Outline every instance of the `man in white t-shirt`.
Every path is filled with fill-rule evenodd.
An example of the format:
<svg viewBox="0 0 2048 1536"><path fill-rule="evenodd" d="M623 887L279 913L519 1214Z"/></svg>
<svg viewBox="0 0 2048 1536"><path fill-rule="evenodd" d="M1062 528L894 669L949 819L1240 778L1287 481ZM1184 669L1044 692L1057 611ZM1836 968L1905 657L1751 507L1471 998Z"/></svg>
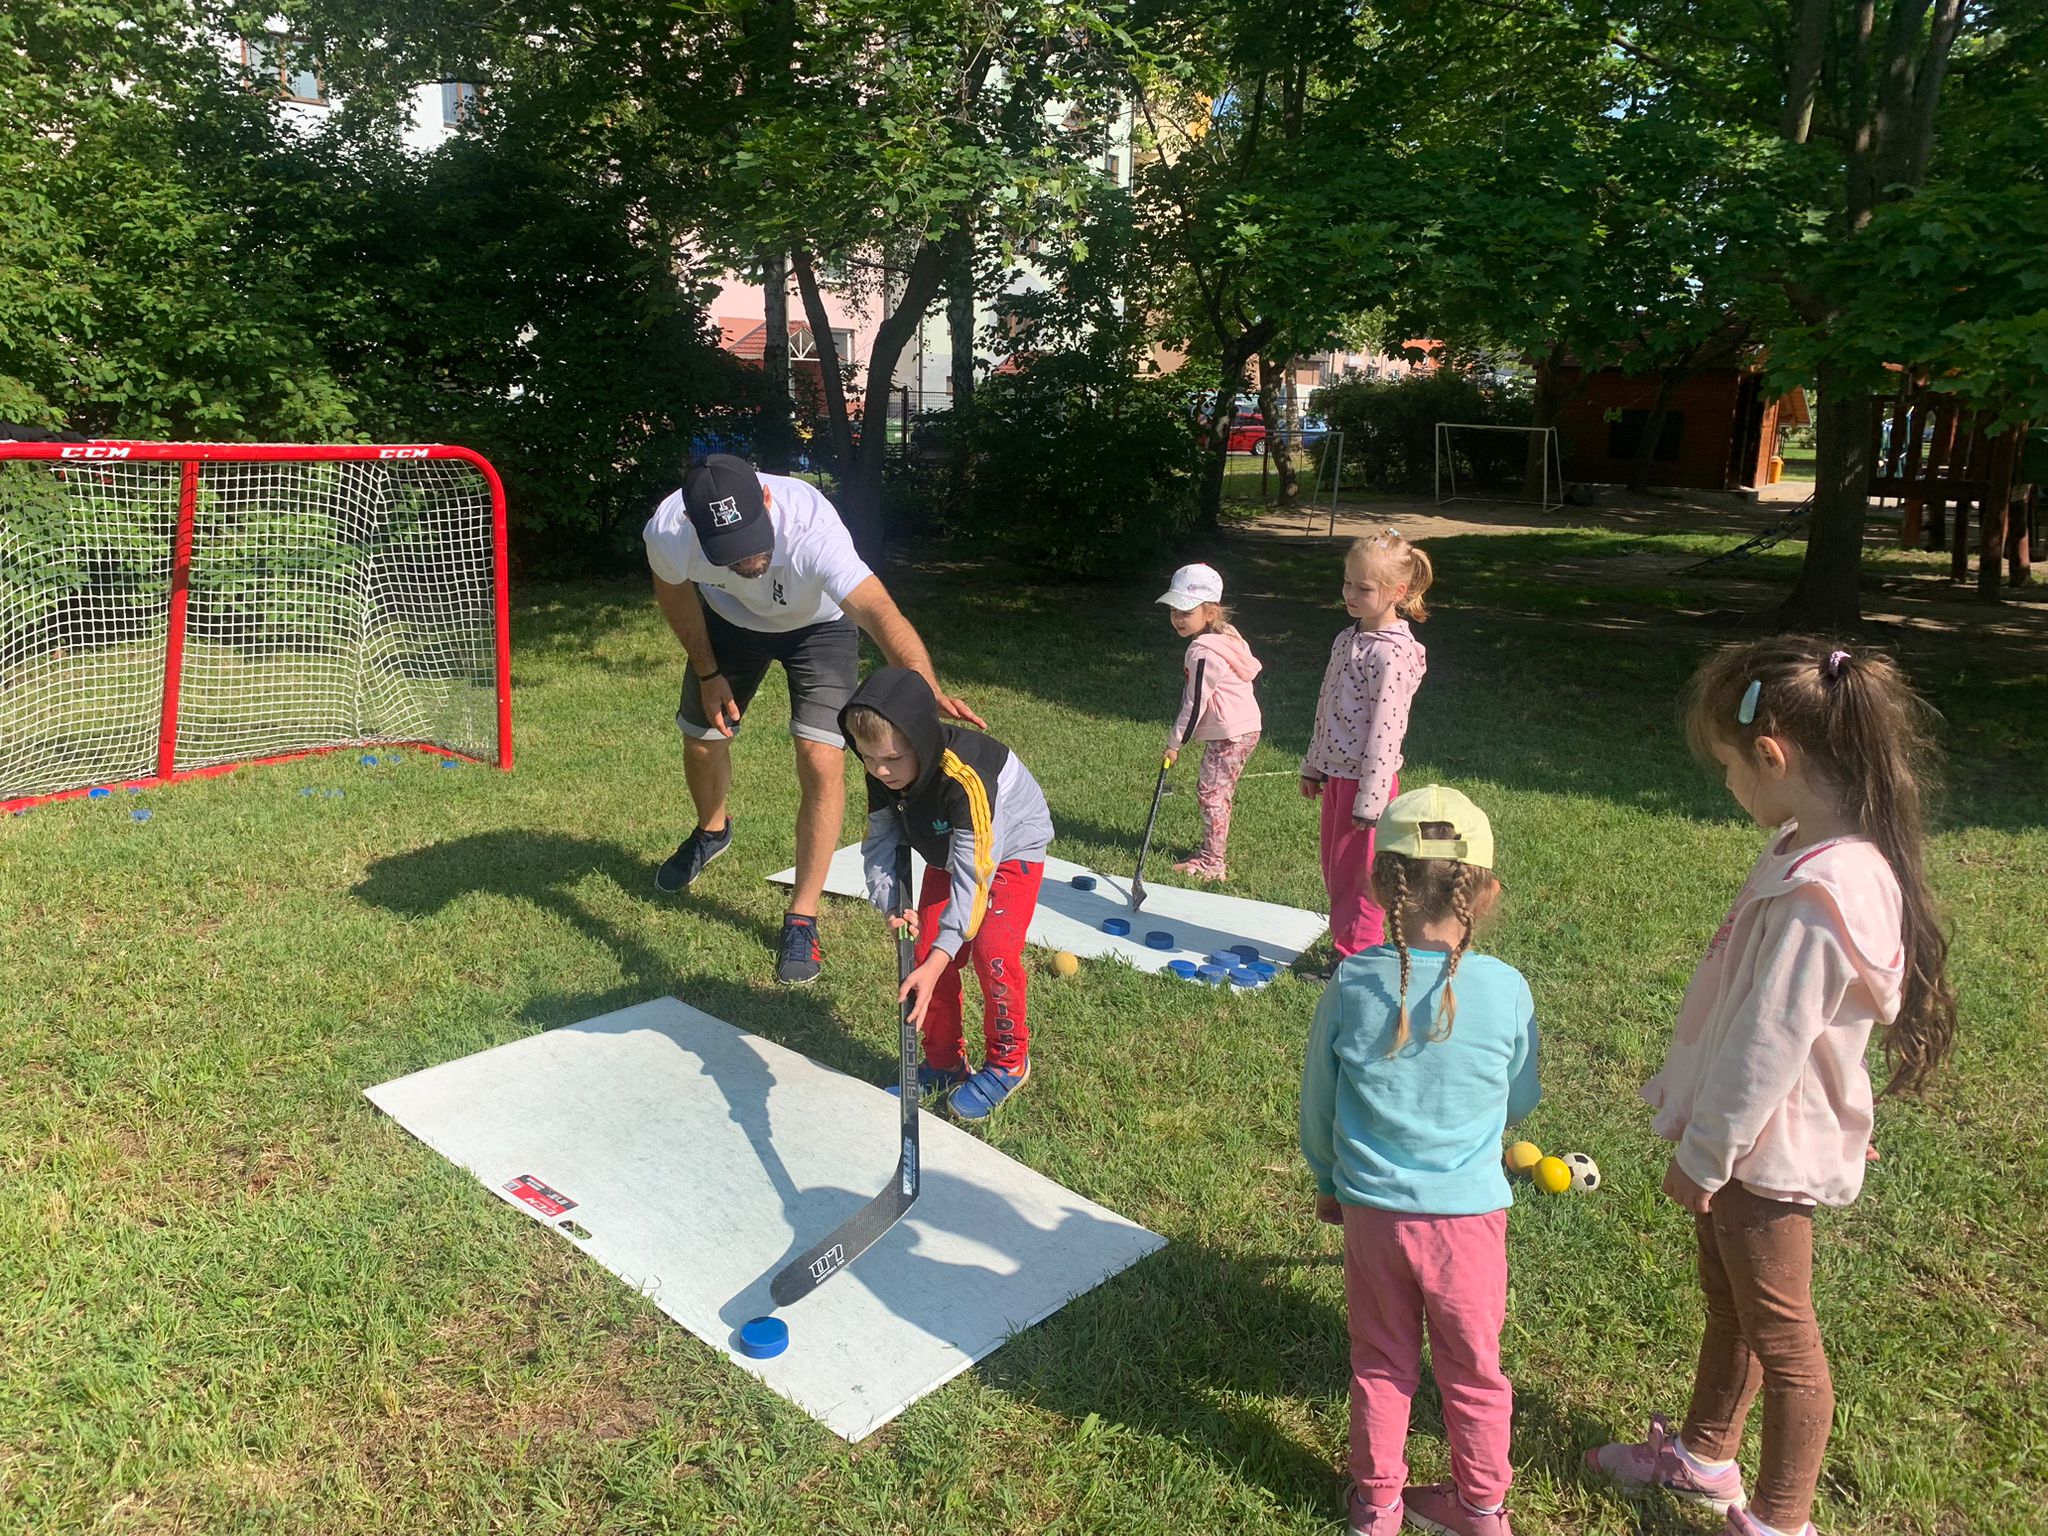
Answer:
<svg viewBox="0 0 2048 1536"><path fill-rule="evenodd" d="M980 727L985 722L940 687L923 643L859 554L831 502L804 481L759 473L743 458L714 454L690 466L681 489L663 500L642 532L658 604L688 656L677 722L685 737L685 771L697 818L696 828L656 873L656 888L670 895L684 890L731 844L729 740L772 662L781 662L788 680L800 797L794 888L779 943L778 980L791 984L814 980L822 967L816 913L845 812L844 744L837 718L859 682L859 632L866 631L889 663L917 672L931 685L943 715Z"/></svg>

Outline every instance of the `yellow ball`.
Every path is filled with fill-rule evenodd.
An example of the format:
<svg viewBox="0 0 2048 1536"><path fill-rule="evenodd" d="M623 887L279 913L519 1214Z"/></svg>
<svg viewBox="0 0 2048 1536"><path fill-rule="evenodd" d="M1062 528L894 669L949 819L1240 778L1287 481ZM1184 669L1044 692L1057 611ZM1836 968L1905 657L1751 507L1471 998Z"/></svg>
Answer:
<svg viewBox="0 0 2048 1536"><path fill-rule="evenodd" d="M1079 959L1072 952L1058 952L1053 958L1053 966L1057 974L1064 977L1076 975L1080 967Z"/></svg>
<svg viewBox="0 0 2048 1536"><path fill-rule="evenodd" d="M1508 1172L1517 1176L1527 1176L1543 1158L1544 1154L1534 1143L1524 1140L1513 1143L1508 1147L1504 1159Z"/></svg>
<svg viewBox="0 0 2048 1536"><path fill-rule="evenodd" d="M1535 1165L1532 1176L1536 1185L1548 1193L1555 1194L1564 1192L1571 1187L1571 1173L1569 1168L1561 1159L1554 1156L1544 1156Z"/></svg>

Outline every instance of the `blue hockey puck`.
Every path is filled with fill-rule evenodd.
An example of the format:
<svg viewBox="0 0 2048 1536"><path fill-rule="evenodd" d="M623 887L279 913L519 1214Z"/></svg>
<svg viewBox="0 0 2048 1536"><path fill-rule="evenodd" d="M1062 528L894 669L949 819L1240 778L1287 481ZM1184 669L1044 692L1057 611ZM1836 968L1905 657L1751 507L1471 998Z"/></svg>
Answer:
<svg viewBox="0 0 2048 1536"><path fill-rule="evenodd" d="M779 1319L771 1316L763 1316L748 1320L739 1330L739 1350L747 1357L761 1359L771 1358L784 1352L788 1346L789 1336L787 1325Z"/></svg>
<svg viewBox="0 0 2048 1536"><path fill-rule="evenodd" d="M378 758L374 755L364 755L359 760L360 765L365 766L376 766L378 763Z"/></svg>
<svg viewBox="0 0 2048 1536"><path fill-rule="evenodd" d="M1269 982L1277 979L1281 968L1273 962L1261 959L1249 963L1246 968L1256 973L1261 977L1262 981Z"/></svg>
<svg viewBox="0 0 2048 1536"><path fill-rule="evenodd" d="M1158 950L1169 950L1176 947L1172 933L1166 930L1153 930L1147 932L1145 941L1148 947Z"/></svg>
<svg viewBox="0 0 2048 1536"><path fill-rule="evenodd" d="M1238 944L1230 947L1230 952L1246 964L1257 962L1262 958L1257 947L1250 944Z"/></svg>
<svg viewBox="0 0 2048 1536"><path fill-rule="evenodd" d="M1231 950L1219 950L1208 955L1207 963L1227 970L1234 969L1241 964L1241 957Z"/></svg>
<svg viewBox="0 0 2048 1536"><path fill-rule="evenodd" d="M1085 891L1095 890L1097 883L1095 876L1083 874L1077 874L1071 878L1071 884L1074 889Z"/></svg>
<svg viewBox="0 0 2048 1536"><path fill-rule="evenodd" d="M1196 974L1197 979L1206 985L1219 986L1227 983L1229 972L1225 967L1212 964L1206 964L1199 967Z"/></svg>
<svg viewBox="0 0 2048 1536"><path fill-rule="evenodd" d="M1239 967L1229 972L1229 981L1232 986L1240 988L1253 989L1263 984L1263 979L1254 971L1247 967Z"/></svg>
<svg viewBox="0 0 2048 1536"><path fill-rule="evenodd" d="M139 822L145 822L151 819L153 813L147 808L134 810L131 814L132 819Z"/></svg>
<svg viewBox="0 0 2048 1536"><path fill-rule="evenodd" d="M1119 917L1111 917L1103 920L1101 926L1103 931L1114 936L1126 936L1131 932L1130 920Z"/></svg>
<svg viewBox="0 0 2048 1536"><path fill-rule="evenodd" d="M445 759L439 764L443 769L460 768L462 765L459 760L453 759Z"/></svg>
<svg viewBox="0 0 2048 1536"><path fill-rule="evenodd" d="M112 793L111 789L104 787L96 787L89 790L87 798L96 799L108 797Z"/></svg>
<svg viewBox="0 0 2048 1536"><path fill-rule="evenodd" d="M1195 962L1187 959L1177 959L1167 962L1166 973L1180 979L1191 981L1195 980L1197 975L1197 966Z"/></svg>

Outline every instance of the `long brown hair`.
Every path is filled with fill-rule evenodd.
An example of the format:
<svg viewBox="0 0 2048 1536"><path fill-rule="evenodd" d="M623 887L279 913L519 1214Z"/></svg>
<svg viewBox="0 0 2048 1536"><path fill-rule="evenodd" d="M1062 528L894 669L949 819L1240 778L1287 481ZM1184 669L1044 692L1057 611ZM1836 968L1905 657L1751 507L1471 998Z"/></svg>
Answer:
<svg viewBox="0 0 2048 1536"><path fill-rule="evenodd" d="M1479 900L1494 876L1488 870L1453 859L1419 859L1387 851L1376 856L1371 870L1374 895L1387 914L1388 930L1399 955L1400 983L1398 1023L1388 1056L1398 1055L1412 1036L1408 998L1411 976L1411 959L1407 935L1409 928L1455 916L1463 929L1448 960L1428 1039L1434 1042L1449 1038L1457 1012L1453 981L1463 955L1471 948ZM1452 828L1433 823L1423 826L1425 837L1454 837Z"/></svg>
<svg viewBox="0 0 2048 1536"><path fill-rule="evenodd" d="M1411 543L1395 528L1387 526L1374 533L1355 538L1347 550L1346 564L1357 561L1389 575L1397 582L1405 583L1406 591L1396 607L1398 616L1417 623L1424 622L1428 616L1424 596L1434 579L1433 563L1423 549Z"/></svg>
<svg viewBox="0 0 2048 1536"><path fill-rule="evenodd" d="M1925 875L1923 801L1936 756L1930 729L1934 714L1890 657L1810 636L1791 635L1727 646L1708 659L1696 673L1685 695L1684 719L1691 748L1706 763L1718 741L1749 754L1758 738L1767 735L1794 744L1808 773L1836 796L1840 811L1881 851L1898 881L1903 899L1904 976L1900 1009L1883 1037L1891 1073L1885 1092L1915 1092L1952 1050L1957 1027L1956 1002L1945 970L1949 938ZM1751 685L1757 685L1752 710L1744 707Z"/></svg>

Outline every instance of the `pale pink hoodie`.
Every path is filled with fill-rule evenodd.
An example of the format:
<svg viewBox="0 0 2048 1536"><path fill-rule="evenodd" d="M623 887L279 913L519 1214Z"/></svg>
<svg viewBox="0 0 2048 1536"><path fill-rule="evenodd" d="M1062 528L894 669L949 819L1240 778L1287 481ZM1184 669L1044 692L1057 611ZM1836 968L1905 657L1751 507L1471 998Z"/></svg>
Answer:
<svg viewBox="0 0 2048 1536"><path fill-rule="evenodd" d="M1202 742L1236 739L1262 730L1262 717L1252 684L1263 668L1237 629L1228 626L1193 637L1184 656L1184 686L1180 707L1169 736L1170 748L1185 740ZM1188 728L1190 713L1195 710L1194 681L1197 664L1205 660L1201 699L1191 732Z"/></svg>
<svg viewBox="0 0 2048 1536"><path fill-rule="evenodd" d="M1735 1179L1765 1198L1845 1206L1860 1193L1872 1124L1872 1087L1863 1057L1872 1029L1897 1017L1904 971L1901 893L1891 866L1872 842L1855 836L1789 851L1797 827L1787 823L1762 853L1689 984L1665 1064L1643 1089L1658 1135L1679 1143L1675 1159L1692 1180L1710 1193Z"/></svg>

